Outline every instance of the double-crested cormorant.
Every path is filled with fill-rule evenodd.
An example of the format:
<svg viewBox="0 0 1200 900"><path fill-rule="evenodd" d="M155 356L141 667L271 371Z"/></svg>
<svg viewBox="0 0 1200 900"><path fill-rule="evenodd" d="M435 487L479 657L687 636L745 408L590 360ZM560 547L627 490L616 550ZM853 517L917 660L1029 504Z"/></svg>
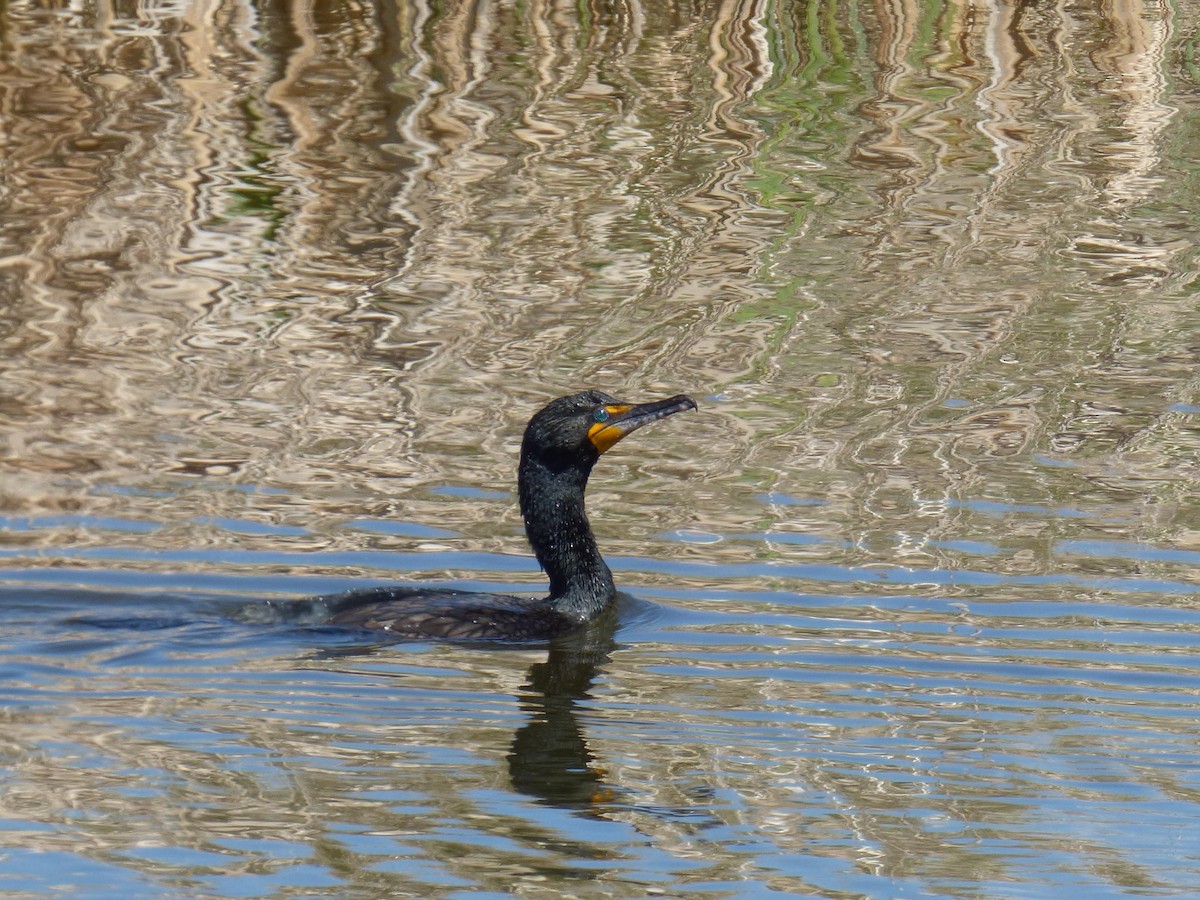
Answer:
<svg viewBox="0 0 1200 900"><path fill-rule="evenodd" d="M588 477L598 457L631 432L651 422L696 407L694 400L684 395L645 404L627 404L599 391L587 391L554 400L533 416L524 432L518 476L519 499L529 543L550 581L550 594L544 598L525 598L487 593L404 587L386 587L357 590L334 597L322 598L333 613L326 624L386 632L396 636L458 640L542 640L573 631L598 615L616 595L613 578L598 549L585 512L584 497Z"/></svg>

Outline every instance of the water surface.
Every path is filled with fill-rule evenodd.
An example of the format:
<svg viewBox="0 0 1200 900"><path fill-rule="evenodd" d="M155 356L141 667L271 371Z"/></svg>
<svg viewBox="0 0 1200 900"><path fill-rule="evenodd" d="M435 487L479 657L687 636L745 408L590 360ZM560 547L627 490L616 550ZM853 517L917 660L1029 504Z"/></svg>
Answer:
<svg viewBox="0 0 1200 900"><path fill-rule="evenodd" d="M1199 8L1193 3L1007 4L682 3L34 3L3 7L0 57L0 894L54 897L522 896L905 897L1191 896L1200 882L1200 396L1195 139ZM264 613L307 595L390 581L534 592L544 583L524 544L512 481L523 422L547 399L585 386L637 400L690 392L701 410L649 427L604 457L593 478L588 509L626 596L587 633L549 648L380 643Z"/></svg>

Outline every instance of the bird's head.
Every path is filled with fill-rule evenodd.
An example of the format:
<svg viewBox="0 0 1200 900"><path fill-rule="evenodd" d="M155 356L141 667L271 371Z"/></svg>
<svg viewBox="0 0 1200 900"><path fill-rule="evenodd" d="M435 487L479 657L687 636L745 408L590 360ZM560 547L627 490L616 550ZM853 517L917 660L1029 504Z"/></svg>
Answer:
<svg viewBox="0 0 1200 900"><path fill-rule="evenodd" d="M554 400L533 416L525 431L522 447L522 459L535 459L553 470L581 466L586 473L600 456L628 434L649 423L685 410L696 409L696 403L687 395L678 395L669 399L639 404L626 403L600 391L585 391Z"/></svg>

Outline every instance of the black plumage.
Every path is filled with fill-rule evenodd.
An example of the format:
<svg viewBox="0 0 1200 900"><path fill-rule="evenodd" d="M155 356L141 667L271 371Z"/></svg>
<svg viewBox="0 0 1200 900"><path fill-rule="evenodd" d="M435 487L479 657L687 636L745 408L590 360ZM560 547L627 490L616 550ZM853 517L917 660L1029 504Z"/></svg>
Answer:
<svg viewBox="0 0 1200 900"><path fill-rule="evenodd" d="M697 406L691 398L682 395L651 403L629 404L597 391L586 391L552 401L532 417L525 430L518 473L519 498L528 541L550 581L549 597L529 598L487 593L413 587L369 588L317 599L332 613L326 624L384 632L403 637L460 640L542 640L571 632L597 616L614 598L615 588L611 572L599 552L585 511L584 496L588 478L599 456L626 435L648 423Z"/></svg>

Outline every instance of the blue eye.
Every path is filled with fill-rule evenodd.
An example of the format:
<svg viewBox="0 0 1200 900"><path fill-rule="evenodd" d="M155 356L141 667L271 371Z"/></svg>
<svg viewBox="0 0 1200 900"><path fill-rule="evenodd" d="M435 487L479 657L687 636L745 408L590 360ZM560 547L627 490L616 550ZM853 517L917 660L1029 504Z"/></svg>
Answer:
<svg viewBox="0 0 1200 900"><path fill-rule="evenodd" d="M600 407L594 412L593 416L594 422L601 423L608 421L610 417L609 411L605 407Z"/></svg>

